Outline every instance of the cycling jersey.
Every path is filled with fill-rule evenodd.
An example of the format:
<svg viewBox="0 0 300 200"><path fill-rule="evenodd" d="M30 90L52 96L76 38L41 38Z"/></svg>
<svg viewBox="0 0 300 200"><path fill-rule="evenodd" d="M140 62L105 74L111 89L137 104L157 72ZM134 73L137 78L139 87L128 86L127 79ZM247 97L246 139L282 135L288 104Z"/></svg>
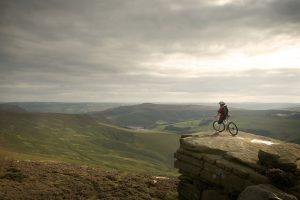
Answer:
<svg viewBox="0 0 300 200"><path fill-rule="evenodd" d="M218 111L219 115L220 113L220 118L225 118L225 110L224 106L221 106L219 110Z"/></svg>

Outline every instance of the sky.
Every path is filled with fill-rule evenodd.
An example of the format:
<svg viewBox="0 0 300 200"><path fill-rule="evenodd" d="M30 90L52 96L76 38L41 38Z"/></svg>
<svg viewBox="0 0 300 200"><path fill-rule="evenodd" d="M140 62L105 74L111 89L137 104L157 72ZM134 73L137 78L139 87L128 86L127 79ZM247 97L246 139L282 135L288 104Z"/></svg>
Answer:
<svg viewBox="0 0 300 200"><path fill-rule="evenodd" d="M98 102L215 102L222 100L228 102L283 102L300 103L300 0L122 0L0 0L0 102L17 101Z"/></svg>

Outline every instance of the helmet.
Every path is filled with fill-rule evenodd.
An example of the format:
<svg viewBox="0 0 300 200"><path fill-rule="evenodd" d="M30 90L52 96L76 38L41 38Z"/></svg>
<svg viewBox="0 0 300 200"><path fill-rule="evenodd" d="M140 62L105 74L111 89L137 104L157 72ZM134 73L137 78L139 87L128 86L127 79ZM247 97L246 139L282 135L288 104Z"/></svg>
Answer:
<svg viewBox="0 0 300 200"><path fill-rule="evenodd" d="M224 101L220 101L219 104L221 105L225 105L225 102Z"/></svg>

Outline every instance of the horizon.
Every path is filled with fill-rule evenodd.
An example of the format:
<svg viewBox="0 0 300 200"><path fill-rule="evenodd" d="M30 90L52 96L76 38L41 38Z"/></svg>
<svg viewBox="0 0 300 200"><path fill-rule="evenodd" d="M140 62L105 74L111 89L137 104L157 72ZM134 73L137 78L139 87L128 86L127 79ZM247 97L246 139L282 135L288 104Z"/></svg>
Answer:
<svg viewBox="0 0 300 200"><path fill-rule="evenodd" d="M56 101L9 101L5 102L0 101L0 104L4 104L23 103L47 103L51 104L52 103L79 104L89 104L87 103L96 104L138 104L214 104L218 105L218 102L176 102L119 102L121 101L117 102L91 102L77 101L79 102L63 101L60 102ZM300 105L300 103L288 102L226 102L226 104L291 104Z"/></svg>
<svg viewBox="0 0 300 200"><path fill-rule="evenodd" d="M218 102L0 102L0 106L3 105L10 105L19 107L27 111L32 112L36 112L73 113L83 113L97 111L102 111L107 109L123 107L132 107L145 105L150 107L153 106L195 106L215 108L217 110L219 106ZM289 110L297 112L300 106L300 103L273 103L251 102L226 102L226 105L230 108L236 109L257 110Z"/></svg>
<svg viewBox="0 0 300 200"><path fill-rule="evenodd" d="M121 0L92 0L87 3L79 0L52 1L42 0L1 0L0 8L0 102L153 102L199 103L208 102L214 103L219 101L243 103L247 102L276 103L300 103L300 16L299 12L300 4L299 0L202 0L156 0L152 1L142 0L125 1Z"/></svg>

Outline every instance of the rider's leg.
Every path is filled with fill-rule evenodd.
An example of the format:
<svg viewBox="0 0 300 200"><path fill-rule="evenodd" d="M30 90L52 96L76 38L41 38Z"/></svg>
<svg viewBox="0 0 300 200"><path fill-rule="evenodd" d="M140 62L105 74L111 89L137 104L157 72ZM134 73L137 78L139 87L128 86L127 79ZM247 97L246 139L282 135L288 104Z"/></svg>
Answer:
<svg viewBox="0 0 300 200"><path fill-rule="evenodd" d="M221 124L222 124L225 119L226 118L220 117L218 121L219 126ZM218 135L219 131L220 132L222 131L218 130L215 132L215 135ZM220 129L220 126L219 127Z"/></svg>
<svg viewBox="0 0 300 200"><path fill-rule="evenodd" d="M222 122L226 119L222 117L220 117L218 121L218 124L224 123Z"/></svg>

